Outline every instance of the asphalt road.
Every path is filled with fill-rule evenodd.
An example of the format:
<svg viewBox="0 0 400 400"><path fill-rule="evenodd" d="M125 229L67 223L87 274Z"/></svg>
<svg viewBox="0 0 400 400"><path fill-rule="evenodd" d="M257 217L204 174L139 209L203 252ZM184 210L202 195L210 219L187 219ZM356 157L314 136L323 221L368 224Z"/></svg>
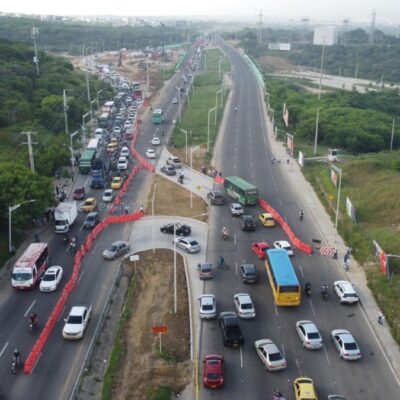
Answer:
<svg viewBox="0 0 400 400"><path fill-rule="evenodd" d="M237 221L231 217L227 206L213 208L211 214L207 256L208 260L215 263L219 255L223 254L229 269L219 272L213 280L206 282L204 292L216 294L218 312L233 310L233 294L240 292L249 293L254 301L257 314L256 320L240 321L246 344L240 349L223 348L221 331L216 321L202 321L201 326L200 349L201 358L210 353L224 354L226 371L226 387L218 392L201 388L200 399L260 400L272 397L272 390L278 388L283 391L287 399L294 399L292 381L299 376L308 376L314 380L320 399L326 399L328 394L341 394L352 400L392 399L399 398L399 386L364 317L360 306L341 306L332 289L333 282L342 278L341 273L329 258L316 255L308 256L297 251L292 260L300 280L303 284L310 280L314 289L311 299L303 298L301 306L294 309L275 306L263 264L249 248L253 241L266 241L270 244L276 240L287 239L279 226L267 229L259 225L254 233L241 232ZM234 89L231 107L224 132L218 168L222 170L224 176L238 175L258 186L260 195L279 211L303 241L310 243L312 238L321 236L307 214L301 224L298 218L299 209L304 208L301 201L286 183L281 170L289 167L285 163L270 165L271 156L266 137L266 126L255 76L242 58L232 50L223 45L234 67ZM272 373L265 370L254 349L254 341L263 338L271 338L286 356L288 367L284 371ZM359 362L342 361L329 339L330 331L339 328L349 329L358 341L363 357ZM303 348L295 329L295 322L303 319L310 319L316 323L325 341L322 350L312 351ZM255 285L246 285L240 282L237 270L243 260L257 264L261 280ZM329 301L321 300L318 289L325 281L331 287ZM220 232L222 226L227 226L233 236L229 241L221 241ZM263 211L257 206L246 209L256 217ZM232 109L238 107L237 113Z"/></svg>
<svg viewBox="0 0 400 400"><path fill-rule="evenodd" d="M51 234L48 239L50 259L50 265L62 265L64 269L64 276L58 290L53 293L40 293L38 288L25 292L18 292L12 289L10 279L3 279L0 283L0 393L5 399L16 400L23 398L46 400L69 399L86 356L101 314L118 271L119 260L114 262L104 261L101 256L102 251L115 240L128 240L130 232L129 224L109 226L99 237L90 253L84 258L78 284L69 299L63 313L30 376L24 376L21 370L15 377L11 375L10 369L13 349L18 348L24 359L30 352L39 334L55 305L63 287L71 275L73 257L64 244L62 235ZM171 84L165 91L162 101L156 106L164 108L165 122L159 126L151 124L151 118L146 118L143 122L136 147L141 154L145 153L153 136L160 136L163 142L167 142L167 135L172 123L177 118L178 106L171 103L177 92L174 86L183 86L182 77L180 73L172 78ZM83 339L79 341L65 341L61 335L62 327L71 307L79 302L90 302L92 306L92 317ZM125 204L129 204L131 212L139 208L137 198L148 174L147 170L141 170L123 199ZM101 202L102 190L91 190L88 185L88 175L79 175L75 186L85 185L87 196L95 197L100 205L104 206L99 209L102 219L108 214L108 207ZM78 243L82 243L89 232L81 227L87 214L80 213L69 236L76 234L78 238ZM29 335L27 319L31 310L35 310L39 317L39 328L33 335ZM135 162L130 162L130 169ZM162 130L166 132L162 138ZM161 149L156 149L157 155Z"/></svg>

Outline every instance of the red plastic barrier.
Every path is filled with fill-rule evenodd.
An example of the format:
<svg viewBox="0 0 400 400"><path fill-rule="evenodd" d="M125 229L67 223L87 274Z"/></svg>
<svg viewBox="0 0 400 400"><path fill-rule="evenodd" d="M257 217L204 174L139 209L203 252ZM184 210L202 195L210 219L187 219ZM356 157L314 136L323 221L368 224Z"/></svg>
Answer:
<svg viewBox="0 0 400 400"><path fill-rule="evenodd" d="M307 254L313 254L313 247L301 241L294 233L290 227L287 223L276 210L263 199L259 199L259 203L261 207L273 216L276 221L280 224L282 228L288 236L293 245L299 250Z"/></svg>
<svg viewBox="0 0 400 400"><path fill-rule="evenodd" d="M219 184L223 184L224 182L224 178L220 176L216 176L214 180L215 180L215 182Z"/></svg>

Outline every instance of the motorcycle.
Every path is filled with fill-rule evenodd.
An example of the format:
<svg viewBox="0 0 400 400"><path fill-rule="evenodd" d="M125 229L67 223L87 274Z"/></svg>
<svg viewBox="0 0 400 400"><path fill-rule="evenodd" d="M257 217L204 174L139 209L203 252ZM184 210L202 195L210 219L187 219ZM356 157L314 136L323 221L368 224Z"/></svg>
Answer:
<svg viewBox="0 0 400 400"><path fill-rule="evenodd" d="M224 228L221 232L223 240L228 240L229 236L229 232L225 229L224 231Z"/></svg>
<svg viewBox="0 0 400 400"><path fill-rule="evenodd" d="M18 369L22 366L22 362L20 358L14 356L12 360L11 367L11 372L14 376L17 373Z"/></svg>
<svg viewBox="0 0 400 400"><path fill-rule="evenodd" d="M327 299L328 301L328 288L324 286L321 289L321 295L322 299L326 301Z"/></svg>
<svg viewBox="0 0 400 400"><path fill-rule="evenodd" d="M283 393L279 390L275 391L274 390L272 400L286 400L286 399L283 395Z"/></svg>
<svg viewBox="0 0 400 400"><path fill-rule="evenodd" d="M29 333L32 334L36 328L37 326L37 320L35 320L29 319Z"/></svg>
<svg viewBox="0 0 400 400"><path fill-rule="evenodd" d="M310 298L311 292L311 284L306 284L304 288L304 291L308 298L309 296Z"/></svg>

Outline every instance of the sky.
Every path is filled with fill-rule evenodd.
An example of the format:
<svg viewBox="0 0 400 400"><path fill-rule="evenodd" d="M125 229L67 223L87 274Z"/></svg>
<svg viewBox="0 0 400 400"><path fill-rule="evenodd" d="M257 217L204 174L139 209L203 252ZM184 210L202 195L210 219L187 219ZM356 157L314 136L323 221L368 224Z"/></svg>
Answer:
<svg viewBox="0 0 400 400"><path fill-rule="evenodd" d="M298 20L307 17L313 20L340 20L347 19L355 21L370 21L373 10L376 10L377 22L400 22L400 0L285 0L202 0L198 1L168 0L134 1L74 0L61 1L53 0L3 0L0 5L0 11L7 13L42 14L55 15L108 15L131 16L208 16L243 17L256 19L261 8L265 20L273 18Z"/></svg>

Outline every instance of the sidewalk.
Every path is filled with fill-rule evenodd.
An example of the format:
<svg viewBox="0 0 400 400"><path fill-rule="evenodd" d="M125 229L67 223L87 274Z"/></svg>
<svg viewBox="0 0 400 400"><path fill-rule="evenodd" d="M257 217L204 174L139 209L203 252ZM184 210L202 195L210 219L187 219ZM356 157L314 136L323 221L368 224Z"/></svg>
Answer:
<svg viewBox="0 0 400 400"><path fill-rule="evenodd" d="M294 158L290 158L289 164L286 163L286 149L282 142L278 142L273 135L274 130L271 121L266 114L266 107L264 107L265 119L267 122L267 138L271 151L275 158L280 157L282 163L274 165L285 175L288 182L288 186L296 191L298 198L303 202L303 209L313 220L315 225L320 233L322 239L329 245L334 245L338 249L339 255L336 265L342 278L353 283L357 290L360 300L361 310L370 328L386 358L390 363L392 371L397 378L397 381L400 386L400 378L398 374L400 370L400 352L399 347L391 335L388 324L379 325L377 321L377 316L380 310L371 292L368 287L364 270L353 257L351 259L349 272L345 272L342 265L343 257L348 248L341 237L335 234L334 224L322 205L319 200L312 187L306 180L301 171L301 167Z"/></svg>

